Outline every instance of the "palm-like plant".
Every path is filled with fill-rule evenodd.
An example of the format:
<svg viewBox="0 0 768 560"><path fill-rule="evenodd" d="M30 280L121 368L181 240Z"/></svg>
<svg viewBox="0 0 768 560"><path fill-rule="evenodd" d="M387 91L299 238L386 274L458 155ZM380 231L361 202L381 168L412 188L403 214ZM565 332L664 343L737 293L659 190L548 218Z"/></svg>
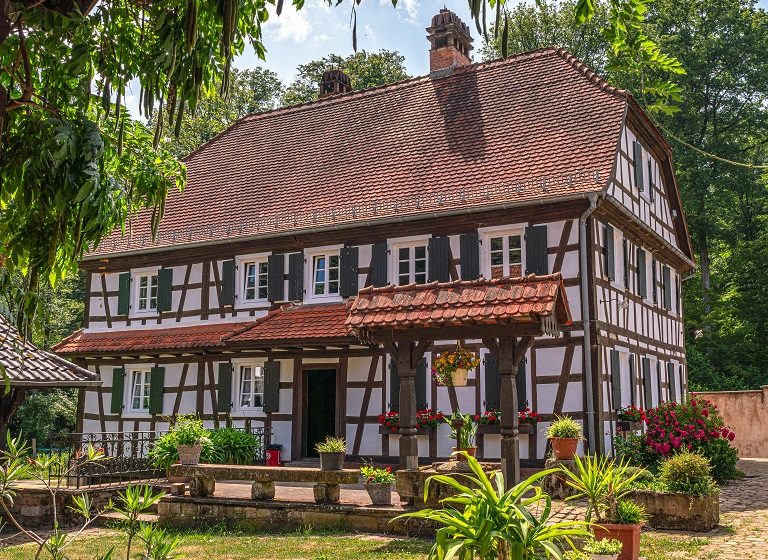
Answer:
<svg viewBox="0 0 768 560"><path fill-rule="evenodd" d="M441 509L425 509L400 515L395 519L414 518L427 520L442 526L437 531L435 543L430 553L430 559L445 560L531 560L542 557L562 560L563 548L573 549L572 537L590 537L587 522L561 522L548 524L551 511L551 498L535 485L540 479L557 471L552 469L541 472L505 491L503 474L497 471L489 476L474 457L466 456L472 474L435 475L427 479L425 486L425 502L432 483L446 484L458 493L441 501L445 507ZM537 505L538 513L531 510Z"/></svg>

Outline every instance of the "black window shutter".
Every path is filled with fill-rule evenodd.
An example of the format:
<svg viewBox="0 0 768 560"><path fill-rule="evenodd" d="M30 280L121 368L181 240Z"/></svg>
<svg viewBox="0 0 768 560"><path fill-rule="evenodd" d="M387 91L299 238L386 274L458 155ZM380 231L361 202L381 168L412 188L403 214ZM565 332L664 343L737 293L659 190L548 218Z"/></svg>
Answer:
<svg viewBox="0 0 768 560"><path fill-rule="evenodd" d="M217 398L217 411L227 413L231 410L232 404L232 389L233 365L228 362L224 362L218 364Z"/></svg>
<svg viewBox="0 0 768 560"><path fill-rule="evenodd" d="M265 363L264 374L264 387L263 412L279 412L279 395L280 373L280 363L275 361L269 361Z"/></svg>
<svg viewBox="0 0 768 560"><path fill-rule="evenodd" d="M614 227L607 223L604 228L604 241L605 245L604 249L605 259L606 275L609 280L615 280L616 277L615 272L615 254L614 231Z"/></svg>
<svg viewBox="0 0 768 560"><path fill-rule="evenodd" d="M227 260L222 262L221 291L222 305L231 306L235 304L235 280L236 276L235 271L235 260Z"/></svg>
<svg viewBox="0 0 768 560"><path fill-rule="evenodd" d="M480 263L479 236L477 231L466 233L460 236L460 254L461 276L461 280L473 280L479 278L480 274Z"/></svg>
<svg viewBox="0 0 768 560"><path fill-rule="evenodd" d="M681 296L680 281L680 277L676 273L675 278L675 283L674 287L675 295L675 312L680 315L681 309Z"/></svg>
<svg viewBox="0 0 768 560"><path fill-rule="evenodd" d="M340 251L340 295L343 297L349 297L357 295L358 291L358 247L343 247Z"/></svg>
<svg viewBox="0 0 768 560"><path fill-rule="evenodd" d="M657 401L660 405L662 401L662 383L661 364L658 360L656 363L657 391Z"/></svg>
<svg viewBox="0 0 768 560"><path fill-rule="evenodd" d="M149 412L152 414L162 414L163 405L164 383L165 367L151 367L150 384L150 393Z"/></svg>
<svg viewBox="0 0 768 560"><path fill-rule="evenodd" d="M652 384L650 368L650 360L647 358L642 358L642 372L643 378L644 400L644 408L648 409L653 407L652 390Z"/></svg>
<svg viewBox="0 0 768 560"><path fill-rule="evenodd" d="M292 301L298 301L303 300L304 292L304 255L302 251L298 253L293 253L289 255L288 270L288 299Z"/></svg>
<svg viewBox="0 0 768 560"><path fill-rule="evenodd" d="M637 250L637 284L638 282L637 291L638 295L646 299L647 296L647 285L646 262L646 253L643 249L639 248Z"/></svg>
<svg viewBox="0 0 768 560"><path fill-rule="evenodd" d="M284 254L273 254L268 256L267 287L268 300L272 302L285 300L284 287Z"/></svg>
<svg viewBox="0 0 768 560"><path fill-rule="evenodd" d="M486 354L484 360L485 364L485 377L484 381L485 407L486 410L500 410L500 375L497 360L490 354Z"/></svg>
<svg viewBox="0 0 768 560"><path fill-rule="evenodd" d="M428 259L429 281L447 282L450 278L450 261L451 257L450 242L449 237L433 237L429 239L428 246Z"/></svg>
<svg viewBox="0 0 768 560"><path fill-rule="evenodd" d="M371 280L371 284L375 287L381 287L388 284L388 273L387 269L388 255L387 241L381 241L372 245L372 252L370 276Z"/></svg>
<svg viewBox="0 0 768 560"><path fill-rule="evenodd" d="M158 287L157 308L158 312L170 311L172 308L173 268L163 268L158 271Z"/></svg>
<svg viewBox="0 0 768 560"><path fill-rule="evenodd" d="M655 186L653 173L652 168L652 161L650 157L649 157L647 165L648 170L648 174L649 192L651 202L655 201Z"/></svg>
<svg viewBox="0 0 768 560"><path fill-rule="evenodd" d="M390 396L389 400L390 410L395 411L399 411L400 380L397 368L397 364L394 360L390 360L389 367L389 372L390 376L389 381L389 388Z"/></svg>
<svg viewBox="0 0 768 560"><path fill-rule="evenodd" d="M421 409L426 408L427 402L427 382L428 378L427 369L427 358L423 356L416 368L415 386L416 398L416 403L417 409Z"/></svg>
<svg viewBox="0 0 768 560"><path fill-rule="evenodd" d="M652 259L651 267L652 281L651 285L652 295L652 302L656 305L658 301L657 294L657 263L655 259Z"/></svg>
<svg viewBox="0 0 768 560"><path fill-rule="evenodd" d="M130 294L131 272L124 272L119 275L118 284L119 287L118 292L118 298L117 315L128 315L130 307Z"/></svg>
<svg viewBox="0 0 768 560"><path fill-rule="evenodd" d="M663 303L665 309L670 311L671 307L671 288L670 269L667 265L662 268L662 281Z"/></svg>
<svg viewBox="0 0 768 560"><path fill-rule="evenodd" d="M610 370L612 389L612 400L613 410L617 410L622 407L621 393L622 395L621 384L621 378L620 355L619 351L615 350L610 350Z"/></svg>
<svg viewBox="0 0 768 560"><path fill-rule="evenodd" d="M639 142L635 141L633 143L634 173L635 184L640 191L644 191L644 177L642 161L642 154L643 150L642 146Z"/></svg>
<svg viewBox="0 0 768 560"><path fill-rule="evenodd" d="M678 398L677 395L677 385L675 375L675 368L673 362L667 362L668 391L669 398L667 400L676 402Z"/></svg>
<svg viewBox="0 0 768 560"><path fill-rule="evenodd" d="M527 358L523 357L519 363L518 366L515 379L516 385L518 404L518 411L524 410L527 406L528 400L526 370Z"/></svg>
<svg viewBox="0 0 768 560"><path fill-rule="evenodd" d="M625 237L622 241L623 261L624 270L623 275L624 284L625 288L629 288L630 268L630 262L628 241Z"/></svg>
<svg viewBox="0 0 768 560"><path fill-rule="evenodd" d="M113 368L113 374L110 412L113 414L119 414L122 412L124 399L125 373L125 368Z"/></svg>
<svg viewBox="0 0 768 560"><path fill-rule="evenodd" d="M630 404L633 406L637 406L637 400L636 396L637 388L636 359L635 354L629 354L629 371L630 395L631 393Z"/></svg>
<svg viewBox="0 0 768 560"><path fill-rule="evenodd" d="M525 243L526 255L525 259L526 269L525 274L545 275L548 274L548 256L547 225L539 225L526 227L525 232Z"/></svg>

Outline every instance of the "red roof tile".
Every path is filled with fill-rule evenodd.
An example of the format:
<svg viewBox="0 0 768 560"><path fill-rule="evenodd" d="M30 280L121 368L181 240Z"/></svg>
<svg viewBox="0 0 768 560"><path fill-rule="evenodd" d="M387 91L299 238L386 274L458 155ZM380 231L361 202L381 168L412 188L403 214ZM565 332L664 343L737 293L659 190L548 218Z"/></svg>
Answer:
<svg viewBox="0 0 768 560"><path fill-rule="evenodd" d="M491 324L530 323L554 314L560 325L569 325L572 319L560 273L543 276L530 276L523 278L503 278L492 280L459 281L418 285L390 286L379 288L368 287L363 289L356 298L350 300L346 325L350 332L363 336L368 329L387 328L404 329Z"/></svg>
<svg viewBox="0 0 768 560"><path fill-rule="evenodd" d="M335 341L357 341L347 333L345 322L347 315L346 304L342 303L327 304L288 305L272 311L248 329L233 335L226 339L227 344L253 346L251 345L267 346L287 342L296 345L303 343L334 340Z"/></svg>
<svg viewBox="0 0 768 560"><path fill-rule="evenodd" d="M78 355L100 353L122 353L142 351L188 350L223 346L225 337L241 331L253 324L253 322L241 323L214 323L202 325L149 329L112 330L101 332L90 332L76 331L53 348L57 353Z"/></svg>
<svg viewBox="0 0 768 560"><path fill-rule="evenodd" d="M503 60L458 67L451 76L438 78L421 77L386 86L326 98L315 102L247 116L188 156L188 184L184 193L171 192L156 241L151 239L148 211L133 219L130 238L115 231L89 257L250 237L282 234L304 230L399 219L404 216L526 202L602 190L611 173L628 95L611 87L563 49L547 48Z"/></svg>

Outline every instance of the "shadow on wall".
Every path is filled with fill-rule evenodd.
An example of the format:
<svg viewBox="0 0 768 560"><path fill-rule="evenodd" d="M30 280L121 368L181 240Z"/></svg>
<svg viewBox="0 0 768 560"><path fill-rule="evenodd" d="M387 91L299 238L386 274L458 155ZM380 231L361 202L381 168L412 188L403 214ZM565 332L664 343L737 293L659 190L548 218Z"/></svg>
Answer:
<svg viewBox="0 0 768 560"><path fill-rule="evenodd" d="M736 434L736 438L733 443L742 458L768 458L768 412L768 384L759 390L744 391L696 392L697 395L709 400L718 407L726 423Z"/></svg>

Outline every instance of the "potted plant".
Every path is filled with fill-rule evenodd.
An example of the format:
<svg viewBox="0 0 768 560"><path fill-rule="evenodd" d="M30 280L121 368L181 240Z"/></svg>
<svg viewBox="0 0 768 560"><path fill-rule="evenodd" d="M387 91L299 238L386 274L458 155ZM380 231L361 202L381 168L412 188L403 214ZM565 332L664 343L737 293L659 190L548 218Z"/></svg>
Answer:
<svg viewBox="0 0 768 560"><path fill-rule="evenodd" d="M315 448L319 454L320 458L320 470L327 471L342 470L347 446L346 440L343 438L328 436L325 440L316 444Z"/></svg>
<svg viewBox="0 0 768 560"><path fill-rule="evenodd" d="M598 540L592 539L587 542L583 549L584 552L590 555L592 560L617 560L622 549L622 543L615 539L602 539Z"/></svg>
<svg viewBox="0 0 768 560"><path fill-rule="evenodd" d="M617 430L624 433L635 431L640 429L644 420L646 418L644 410L633 405L631 406L620 408L617 414Z"/></svg>
<svg viewBox="0 0 768 560"><path fill-rule="evenodd" d="M210 443L210 432L204 428L202 420L194 417L180 417L177 421L172 431L173 437L175 441L178 457L182 465L198 465L202 451L203 446Z"/></svg>
<svg viewBox="0 0 768 560"><path fill-rule="evenodd" d="M574 458L578 443L582 438L582 426L568 416L556 416L555 420L551 423L548 429L547 436L551 443L554 455L557 460L569 460Z"/></svg>
<svg viewBox="0 0 768 560"><path fill-rule="evenodd" d="M438 384L446 386L467 386L468 371L477 367L480 363L478 356L473 352L463 348L457 344L457 349L452 352L445 352L437 354L433 363L433 375Z"/></svg>
<svg viewBox="0 0 768 560"><path fill-rule="evenodd" d="M647 518L644 508L627 498L632 489L637 478L641 476L643 471L632 467L626 462L607 457L589 456L582 459L575 455L573 470L561 466L561 472L565 475L567 484L577 492L566 500L586 499L587 503L584 521L596 523L593 527L595 539L617 539L623 544L618 560L637 560L639 556L641 526Z"/></svg>
<svg viewBox="0 0 768 560"><path fill-rule="evenodd" d="M478 427L470 414L462 414L457 411L451 416L451 432L450 437L456 440L456 445L453 449L453 453L459 461L467 461L467 455L474 457L476 450L474 445ZM460 452L466 452L466 455Z"/></svg>
<svg viewBox="0 0 768 560"><path fill-rule="evenodd" d="M373 505L391 505L392 501L391 485L395 483L395 476L391 471L391 467L382 468L378 468L370 463L363 465L360 469L364 479L364 484Z"/></svg>

